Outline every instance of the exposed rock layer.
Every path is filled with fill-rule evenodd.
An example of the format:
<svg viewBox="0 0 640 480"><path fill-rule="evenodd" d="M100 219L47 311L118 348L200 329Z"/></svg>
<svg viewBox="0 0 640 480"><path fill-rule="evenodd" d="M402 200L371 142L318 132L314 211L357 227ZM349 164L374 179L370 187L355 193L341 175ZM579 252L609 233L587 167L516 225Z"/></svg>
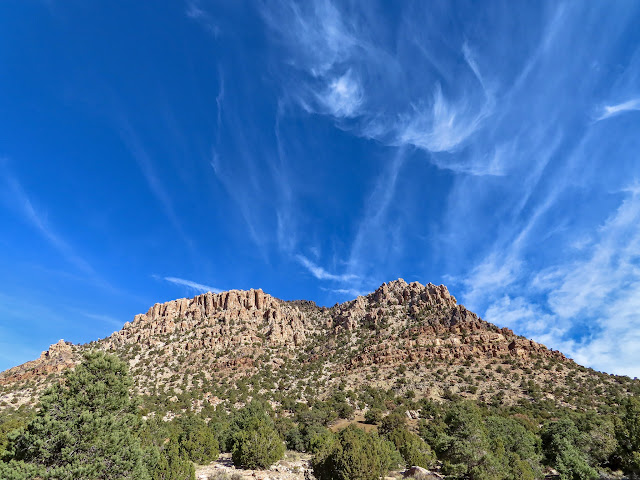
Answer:
<svg viewBox="0 0 640 480"><path fill-rule="evenodd" d="M52 344L47 351L42 352L40 358L12 368L0 373L0 385L26 380L36 377L46 376L52 373L61 372L75 365L78 359L73 347L71 343L61 340L55 344Z"/></svg>
<svg viewBox="0 0 640 480"><path fill-rule="evenodd" d="M0 373L0 385L64 370L78 361L80 351L90 347L123 353L135 348L143 352L150 370L169 360L218 371L252 370L260 366L257 362L265 352L280 352L281 357L295 358L302 363L326 361L334 372L353 373L370 366L393 366L413 362L417 364L442 361L462 363L471 359L509 357L523 359L533 356L567 361L562 354L484 321L458 303L443 285L408 283L401 279L382 285L373 293L330 308L319 307L308 301L283 301L257 290L210 293L154 305L146 314L138 314L119 331L105 339L86 346L76 346L60 341L42 354L39 359ZM131 358L132 366L139 360ZM276 367L281 360L273 360ZM174 369L180 366L172 363Z"/></svg>

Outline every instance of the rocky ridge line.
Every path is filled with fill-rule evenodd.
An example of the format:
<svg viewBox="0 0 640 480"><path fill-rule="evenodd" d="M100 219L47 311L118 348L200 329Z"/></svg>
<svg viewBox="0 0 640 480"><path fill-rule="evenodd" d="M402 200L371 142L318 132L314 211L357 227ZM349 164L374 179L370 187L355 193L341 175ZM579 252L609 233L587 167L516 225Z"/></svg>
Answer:
<svg viewBox="0 0 640 480"><path fill-rule="evenodd" d="M80 352L88 348L97 348L127 355L133 369L144 357L148 365L147 375L171 375L170 371L179 371L190 365L235 375L239 371L250 372L258 367L256 361L265 353L277 351L275 368L286 358L297 358L301 363L324 361L331 371L357 375L371 366L393 368L401 364L427 365L432 362L447 361L461 364L477 358L489 359L507 356L523 359L533 356L567 360L561 353L484 321L457 302L444 285L409 283L400 279L381 285L376 291L330 308L320 307L309 301L283 301L258 290L235 290L219 293L211 293L155 304L144 314L140 314L108 338L82 346L75 346L61 341L54 345L37 360L0 373L0 384L13 383L62 371L78 361ZM159 361L164 366L158 370Z"/></svg>
<svg viewBox="0 0 640 480"><path fill-rule="evenodd" d="M145 314L137 314L132 322L126 322L123 328L102 342L106 348L113 349L125 343L135 342L149 347L162 343L156 337L164 335L189 333L195 329L199 329L199 338L186 349L203 348L218 350L261 342L264 336L270 346L285 345L293 348L304 343L309 328L301 311L297 306L288 304L259 290L246 290L233 290L216 294L210 292L191 298L184 298L160 304L156 304ZM246 327L241 333L236 327L240 324Z"/></svg>

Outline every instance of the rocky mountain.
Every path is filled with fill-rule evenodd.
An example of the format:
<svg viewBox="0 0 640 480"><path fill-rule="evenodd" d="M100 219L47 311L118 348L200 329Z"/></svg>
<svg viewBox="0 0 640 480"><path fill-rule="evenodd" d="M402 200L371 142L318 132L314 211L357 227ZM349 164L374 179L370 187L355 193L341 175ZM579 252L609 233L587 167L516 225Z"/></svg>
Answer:
<svg viewBox="0 0 640 480"><path fill-rule="evenodd" d="M622 397L639 386L628 378L602 374L580 366L560 353L483 320L459 304L444 285L408 283L400 279L382 285L374 292L331 308L321 307L310 301L284 301L258 290L209 293L155 305L107 338L83 345L73 345L61 341L54 345L38 359L0 373L0 406L34 402L37 393L63 371L73 366L88 348L113 352L128 361L139 392L144 395L177 399L188 394L189 401L202 405L249 395L253 392L273 392L275 401L285 393L303 402L326 395L335 388L349 391L369 387L391 389L411 397L449 398L453 396L467 397L487 402L512 404L521 401L544 400L575 407L598 407L606 395L608 399Z"/></svg>

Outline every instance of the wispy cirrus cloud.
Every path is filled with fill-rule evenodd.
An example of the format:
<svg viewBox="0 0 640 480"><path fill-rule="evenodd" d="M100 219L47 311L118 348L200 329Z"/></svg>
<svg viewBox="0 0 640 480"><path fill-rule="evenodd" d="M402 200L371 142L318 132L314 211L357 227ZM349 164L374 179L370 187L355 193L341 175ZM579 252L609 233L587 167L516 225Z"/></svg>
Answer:
<svg viewBox="0 0 640 480"><path fill-rule="evenodd" d="M186 287L191 290L200 293L210 292L219 293L223 290L214 287L196 282L191 280L168 276L169 277L161 277L163 280L173 284L182 286Z"/></svg>
<svg viewBox="0 0 640 480"><path fill-rule="evenodd" d="M297 254L295 257L297 261L309 271L313 276L319 280L327 280L341 282L348 282L358 279L357 275L353 274L337 274L331 273L322 267L316 264L301 254Z"/></svg>
<svg viewBox="0 0 640 480"><path fill-rule="evenodd" d="M538 305L532 304L529 300L524 297L512 297L508 295L504 295L488 307L485 313L486 319L501 326L505 326L519 332L524 332L535 337L541 341L551 335L564 333L560 330L553 331L554 326L553 317L550 313L543 311Z"/></svg>
<svg viewBox="0 0 640 480"><path fill-rule="evenodd" d="M40 210L35 206L31 196L25 191L22 185L5 164L9 162L0 160L0 169L3 173L5 187L3 188L4 192L3 198L6 204L19 215L32 227L55 249L70 263L80 270L83 273L95 277L96 273L94 269L50 223L47 218L46 214Z"/></svg>
<svg viewBox="0 0 640 480"><path fill-rule="evenodd" d="M213 35L214 37L218 37L221 32L221 28L215 20L213 16L204 9L203 9L199 0L188 0L185 13L187 17L201 24L203 28Z"/></svg>
<svg viewBox="0 0 640 480"><path fill-rule="evenodd" d="M513 328L518 332L562 350L579 362L604 371L614 371L633 376L640 376L640 362L636 349L640 320L637 314L640 303L640 234L636 226L640 223L640 192L634 186L621 192L625 197L616 209L599 228L576 246L581 254L548 268L543 268L532 276L532 265L518 273L506 272L506 284L496 292L513 292L515 296L507 294L495 299L486 309L485 316L487 320ZM537 292L534 300L519 296L517 292ZM503 279L499 275L491 277L500 283Z"/></svg>
<svg viewBox="0 0 640 480"><path fill-rule="evenodd" d="M217 116L215 138L212 147L209 163L217 180L233 202L245 225L250 238L258 248L258 252L266 262L274 235L271 221L271 212L266 212L270 204L264 198L273 198L275 203L282 197L286 199L289 189L285 176L286 167L273 162L277 157L270 135L254 123L255 114L241 100L236 85L226 86L223 68L219 65L218 70L219 85L216 100Z"/></svg>
<svg viewBox="0 0 640 480"><path fill-rule="evenodd" d="M274 128L277 150L277 159L271 162L271 167L272 175L278 187L279 197L279 201L276 213L276 219L277 223L276 232L276 236L278 247L284 253L291 255L295 248L298 241L298 222L299 214L296 208L295 195L294 189L289 174L289 166L290 162L288 153L283 140L280 123L282 116L282 104L279 102L278 106Z"/></svg>
<svg viewBox="0 0 640 480"><path fill-rule="evenodd" d="M348 5L329 0L282 0L261 5L270 53L270 77L278 86L275 135L276 153L261 154L271 160L262 181L276 187L269 197L274 211L268 218L260 208L260 219L275 218L274 236L280 252L292 258L320 282L335 282L334 293L349 295L368 288L373 279L394 275L449 278L463 291L458 296L472 308L505 325L576 354L591 347L595 359L598 342L612 318L602 306L595 307L588 326L581 320L590 306L601 305L600 291L621 300L633 294L633 288L614 276L614 291L589 280L610 275L606 261L588 272L586 258L607 241L604 234L619 213L612 198L619 195L624 182L640 173L628 158L634 152L632 114L618 132L605 131L612 123L596 121L639 110L637 91L638 53L628 52L615 56L633 8L589 8L567 3L523 7L521 20L514 20L507 6L495 4L486 14L495 20L487 31L485 16L453 11L444 3L427 10L419 4L408 4L394 11L394 20L382 19L374 4ZM306 150L294 146L305 129L332 124L343 138L350 136L348 149L357 144L370 163L357 171L368 183L349 199L353 214L330 218L331 233L343 227L349 237L330 238L319 228L305 229L304 203L313 204L314 192L302 180L311 172L297 169ZM229 184L241 193L240 202L250 203L259 189L250 177ZM221 150L216 148L215 172L228 178L231 168ZM576 39L591 39L595 24L610 34L603 40L578 43ZM253 221L256 237L265 238L266 224ZM609 168L614 154L624 159L616 169ZM258 162L240 160L244 173ZM624 278L633 279L634 270L624 267ZM613 63L621 66L610 83ZM423 272L413 271L415 258ZM231 130L243 130L238 120ZM441 21L454 15L456 23ZM319 248L312 256L310 243ZM601 99L625 99L618 103Z"/></svg>
<svg viewBox="0 0 640 480"><path fill-rule="evenodd" d="M307 113L324 115L332 119L337 127L358 137L371 139L391 147L389 158L364 201L364 208L349 249L347 263L348 273L359 278L350 280L363 289L362 279L378 275L379 268L372 265L370 257L375 256L379 263L389 265L402 254L404 224L401 219L391 217L389 206L393 204L396 192L396 183L408 150L424 151L424 159L443 169L471 175L502 175L506 149L498 148L469 163L462 159L434 155L455 152L462 148L482 127L495 105L494 95L482 73L484 66L480 64L472 47L465 38L456 46L465 71L459 72L456 64L446 65L439 72L434 72L428 59L416 61L408 52L415 44L425 44L415 38L421 30L412 28L410 34L398 33L398 44L392 49L380 39L395 35L383 22L377 22L362 12L347 11L340 4L327 0L302 3L286 0L264 7L262 14L276 43L288 52L280 104L297 106ZM415 23L408 12L406 22ZM454 80L466 80L455 84Z"/></svg>
<svg viewBox="0 0 640 480"><path fill-rule="evenodd" d="M640 223L640 193L635 189L626 189L621 193L626 196L617 209L592 235L590 249L578 259L567 264L544 270L536 280L536 286L549 288L549 303L554 312L561 318L568 318L589 314L588 310L604 306L612 296L620 293L640 280L640 232L637 227Z"/></svg>
<svg viewBox="0 0 640 480"><path fill-rule="evenodd" d="M465 288L464 299L467 306L474 309L479 307L482 300L486 298L488 292L499 292L504 291L520 277L521 273L522 263L518 256L513 253L493 251L471 269L464 277L461 281Z"/></svg>
<svg viewBox="0 0 640 480"><path fill-rule="evenodd" d="M373 256L381 263L387 262L389 258L395 257L402 248L399 227L389 220L389 209L395 197L398 178L407 156L404 151L398 150L386 167L379 175L373 189L364 204L365 209L352 242L349 256L348 265L350 271L357 272L362 276L368 278L376 274L370 260ZM395 249L389 246L395 244Z"/></svg>
<svg viewBox="0 0 640 480"><path fill-rule="evenodd" d="M363 102L363 92L360 84L350 69L341 76L330 81L325 91L319 93L317 97L319 102L325 107L327 112L337 118L344 117L351 117L355 116L359 113L359 109Z"/></svg>
<svg viewBox="0 0 640 480"><path fill-rule="evenodd" d="M395 141L399 146L411 145L429 152L448 152L453 151L461 145L477 130L488 112L485 108L476 112L470 104L463 100L456 103L452 103L444 97L440 85L436 85L434 89L433 100L426 104L418 105L412 108L413 111L401 115L391 130L395 130ZM446 163L441 165L446 168Z"/></svg>
<svg viewBox="0 0 640 480"><path fill-rule="evenodd" d="M267 5L261 11L263 18L278 38L288 49L297 37L299 49L291 59L293 65L309 72L312 77L321 78L330 75L336 66L348 60L354 51L368 47L357 31L357 25L344 17L337 6L329 0L321 0L310 2L283 1ZM297 54L304 51L304 55Z"/></svg>
<svg viewBox="0 0 640 480"><path fill-rule="evenodd" d="M78 310L77 312L83 316L89 319L103 323L108 324L117 328L121 328L123 326L124 322L110 315L105 314L101 314L84 311Z"/></svg>
<svg viewBox="0 0 640 480"><path fill-rule="evenodd" d="M319 0L307 3L284 1L264 9L263 16L280 43L291 52L290 66L302 74L294 85L288 85L284 95L307 111L329 115L335 118L340 127L362 137L371 138L392 146L411 146L430 152L454 151L480 128L484 120L492 111L494 100L485 83L470 46L464 41L459 44L459 53L468 65L468 75L475 80L475 86L465 83L466 91L458 92L457 98L451 98L444 93L441 83L446 78L426 74L422 85L411 86L397 60L378 39L388 33L379 31L385 28L382 24L373 24L355 15L347 16L338 5L328 0ZM413 38L400 37L403 42L412 42ZM447 73L447 80L455 75Z"/></svg>
<svg viewBox="0 0 640 480"><path fill-rule="evenodd" d="M175 229L179 234L189 248L193 250L194 246L193 240L187 235L177 214L172 200L154 166L154 162L130 123L125 117L120 117L120 121L118 126L122 140L129 150L132 156L137 163L146 181L149 188L162 207L165 214Z"/></svg>
<svg viewBox="0 0 640 480"><path fill-rule="evenodd" d="M634 98L618 104L610 105L606 105L601 109L597 120L603 120L627 112L640 111L640 98Z"/></svg>
<svg viewBox="0 0 640 480"><path fill-rule="evenodd" d="M621 21L628 21L623 10L608 15L599 10L585 10L571 4L557 4L544 13L538 33L527 38L529 51L511 64L518 67L506 78L504 70L495 70L490 82L484 82L486 90L495 94L495 106L476 131L462 145L452 160L462 173L478 164L478 172L494 171L498 175L457 175L448 192L446 213L436 240L449 246L442 255L451 270L460 272L447 278L461 288L460 300L490 321L505 326L570 355L583 364L611 372L640 375L640 364L629 342L637 341L638 318L631 313L636 302L640 252L634 231L638 206L635 184L629 187L629 179L638 178L640 171L625 159L637 148L632 126L610 128L608 122L595 122L638 109L637 89L638 54L610 86L609 95L600 88L606 73L601 68L614 54ZM586 49L576 47L575 35L596 18L603 18L602 28L613 35L606 42L594 42ZM477 50L467 63L482 73L487 51ZM626 91L627 101L593 108L594 98L619 97ZM486 170L492 149L495 153L495 168ZM612 158L621 159L616 168L612 168Z"/></svg>
<svg viewBox="0 0 640 480"><path fill-rule="evenodd" d="M355 297L367 295L371 291L368 291L357 289L346 288L328 289L323 288L323 290L342 295L350 297Z"/></svg>

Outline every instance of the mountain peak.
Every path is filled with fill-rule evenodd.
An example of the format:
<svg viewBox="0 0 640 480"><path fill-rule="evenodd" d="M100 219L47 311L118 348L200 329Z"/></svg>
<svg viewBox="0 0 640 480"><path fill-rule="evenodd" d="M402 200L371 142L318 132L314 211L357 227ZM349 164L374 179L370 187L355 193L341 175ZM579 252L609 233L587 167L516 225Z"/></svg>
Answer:
<svg viewBox="0 0 640 480"><path fill-rule="evenodd" d="M383 305L394 304L417 304L421 303L438 304L454 307L457 303L456 299L449 292L446 286L429 283L424 285L418 282L407 283L404 279L400 278L399 279L384 283L374 292L365 297Z"/></svg>
<svg viewBox="0 0 640 480"><path fill-rule="evenodd" d="M526 395L519 382L515 383L507 369L497 369L491 365L504 364L521 377L545 366L539 377L532 377L541 386L562 383L567 373L575 364L560 353L483 320L457 302L444 285L409 283L400 278L383 284L373 292L330 308L318 307L315 303L303 300L283 301L258 289L208 293L153 305L146 313L137 315L109 337L86 345L54 344L40 359L0 374L0 383L19 385L22 380L46 375L40 381L44 386L47 374L68 368L88 349L110 350L129 362L140 392L145 393L172 388L182 390L195 388L194 375L203 375L209 381L257 375L265 368L276 371L286 365L298 372L280 380L282 389L297 388L305 382L323 382L328 389L337 382L344 382L354 388L366 385L394 385L401 390L412 389L419 396L431 395L446 388L460 391L463 396L489 398L499 381L509 392L508 401L516 401ZM402 367L411 369L411 376L395 385L396 371ZM441 373L445 367L459 373L468 370L462 377L448 378ZM470 383L465 391L458 382Z"/></svg>

